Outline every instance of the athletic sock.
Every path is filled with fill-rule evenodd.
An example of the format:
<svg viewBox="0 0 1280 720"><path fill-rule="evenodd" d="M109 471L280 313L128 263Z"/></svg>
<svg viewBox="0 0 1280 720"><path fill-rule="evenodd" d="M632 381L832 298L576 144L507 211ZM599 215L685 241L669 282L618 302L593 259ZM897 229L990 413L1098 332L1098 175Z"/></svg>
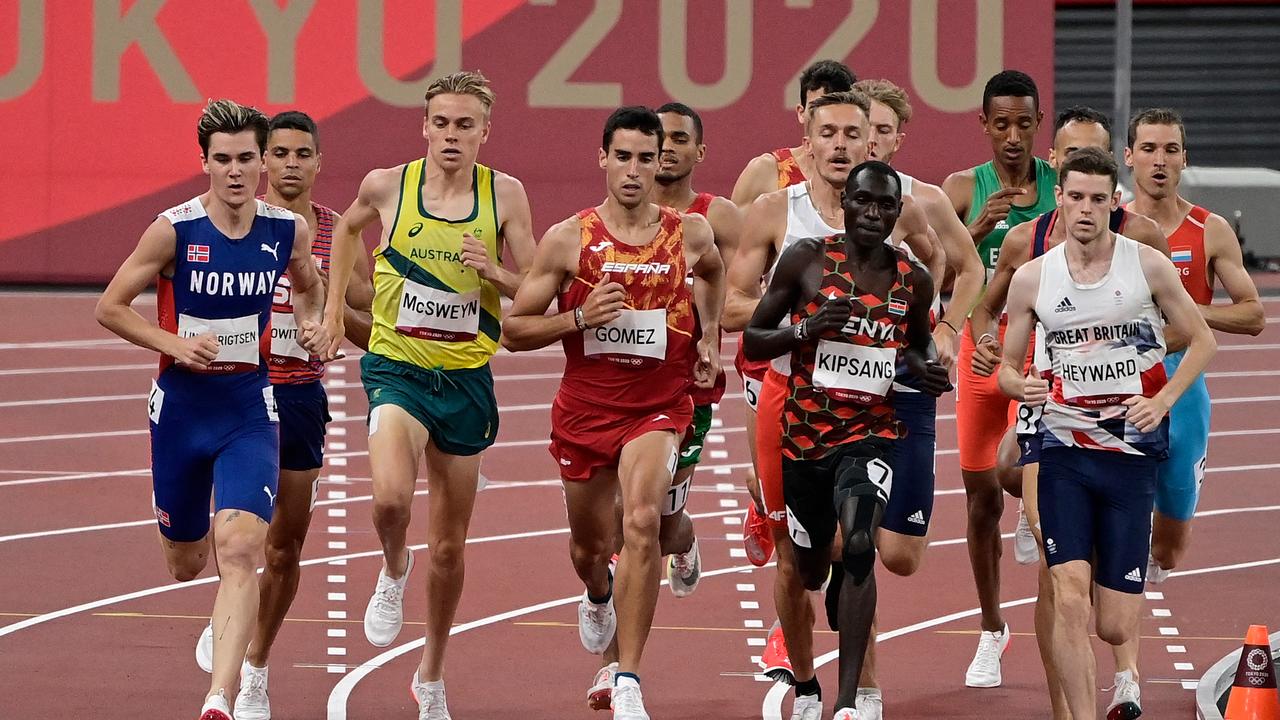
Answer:
<svg viewBox="0 0 1280 720"><path fill-rule="evenodd" d="M797 696L804 695L814 695L821 701L821 689L816 676L805 681L797 681L795 685L795 692Z"/></svg>

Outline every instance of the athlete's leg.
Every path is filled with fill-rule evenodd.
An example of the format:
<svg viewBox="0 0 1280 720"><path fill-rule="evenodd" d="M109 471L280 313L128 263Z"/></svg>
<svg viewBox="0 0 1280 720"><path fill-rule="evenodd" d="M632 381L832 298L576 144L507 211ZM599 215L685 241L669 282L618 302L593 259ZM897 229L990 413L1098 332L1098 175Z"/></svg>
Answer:
<svg viewBox="0 0 1280 720"><path fill-rule="evenodd" d="M211 551L209 536L207 534L201 539L191 542L179 542L170 540L161 531L158 535L170 575L178 582L188 582L197 578L207 565Z"/></svg>
<svg viewBox="0 0 1280 720"><path fill-rule="evenodd" d="M1035 629L1038 648L1045 674L1054 720L1071 720L1060 678L1053 657L1054 610L1053 585L1044 548L1038 504L1038 463L1028 463L1022 467L1024 510L1040 551L1041 558L1038 567L1037 581L1038 591L1034 614Z"/></svg>
<svg viewBox="0 0 1280 720"><path fill-rule="evenodd" d="M419 681L429 682L441 679L445 652L454 617L463 589L465 573L464 554L466 537L475 502L481 459L481 454L464 456L448 454L429 442L425 454L428 478L429 504L427 599L426 643L418 673Z"/></svg>
<svg viewBox="0 0 1280 720"><path fill-rule="evenodd" d="M267 521L253 513L237 509L223 509L215 514L212 531L220 579L212 614L214 648L212 677L209 694L236 686L243 658L256 624L258 601L256 569L261 562L268 525Z"/></svg>
<svg viewBox="0 0 1280 720"><path fill-rule="evenodd" d="M1089 563L1083 560L1075 560L1051 567L1054 598L1055 623L1053 648L1055 663L1059 671L1070 712L1075 718L1094 718L1096 711L1096 662L1089 639L1088 625L1092 607L1090 598L1091 570Z"/></svg>
<svg viewBox="0 0 1280 720"><path fill-rule="evenodd" d="M410 521L412 502L420 461L429 440L427 429L406 410L396 405L384 404L374 407L370 414L369 429L369 455L372 477L373 523L383 550L385 571L388 578L395 579L403 577L408 569L407 530Z"/></svg>
<svg viewBox="0 0 1280 720"><path fill-rule="evenodd" d="M260 668L267 665L271 648L297 592L300 575L300 556L312 516L312 504L319 473L318 469L303 471L281 469L274 517L268 529L266 541L265 565L259 581L259 607L257 624L246 658L252 666Z"/></svg>

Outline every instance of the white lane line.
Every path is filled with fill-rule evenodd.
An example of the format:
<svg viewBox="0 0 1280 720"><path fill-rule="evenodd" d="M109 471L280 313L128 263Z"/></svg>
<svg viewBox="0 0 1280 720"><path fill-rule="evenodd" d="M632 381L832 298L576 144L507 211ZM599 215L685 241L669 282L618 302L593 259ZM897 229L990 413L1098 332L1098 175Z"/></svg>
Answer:
<svg viewBox="0 0 1280 720"><path fill-rule="evenodd" d="M1164 595L1162 592L1154 591L1147 591L1145 594L1147 600L1155 601L1159 601L1164 599Z"/></svg>
<svg viewBox="0 0 1280 720"><path fill-rule="evenodd" d="M719 506L723 508L739 508L739 503L736 499L723 498L719 500Z"/></svg>
<svg viewBox="0 0 1280 720"><path fill-rule="evenodd" d="M327 600L333 602L346 602L346 594L337 592L331 592L327 594Z"/></svg>
<svg viewBox="0 0 1280 720"><path fill-rule="evenodd" d="M1160 627L1157 631L1163 636L1178 636L1180 633L1177 627L1168 626L1166 627Z"/></svg>
<svg viewBox="0 0 1280 720"><path fill-rule="evenodd" d="M149 468L142 469L100 472L89 472L21 479L0 481L0 487L38 484L76 480L110 477L126 477L130 476L149 477L151 473Z"/></svg>
<svg viewBox="0 0 1280 720"><path fill-rule="evenodd" d="M343 628L328 628L326 632L326 636L332 638L343 638L347 637L347 631Z"/></svg>
<svg viewBox="0 0 1280 720"><path fill-rule="evenodd" d="M25 407L49 405L77 404L103 402L130 401L140 401L146 399L146 394L131 394L125 395L80 396L76 397L10 401L0 402L0 407Z"/></svg>
<svg viewBox="0 0 1280 720"><path fill-rule="evenodd" d="M1188 662L1174 662L1174 669L1178 671L1183 671L1190 672L1195 670L1194 665Z"/></svg>
<svg viewBox="0 0 1280 720"><path fill-rule="evenodd" d="M1161 608L1152 608L1151 611L1152 616L1156 618L1167 618L1172 617L1172 613L1169 609Z"/></svg>
<svg viewBox="0 0 1280 720"><path fill-rule="evenodd" d="M116 338L55 341L0 343L0 350L58 349L87 349L110 348L110 346L119 346L119 349L133 349L145 351L147 350L122 339Z"/></svg>
<svg viewBox="0 0 1280 720"><path fill-rule="evenodd" d="M1186 654L1186 647L1182 645L1166 645L1166 650L1171 654Z"/></svg>
<svg viewBox="0 0 1280 720"><path fill-rule="evenodd" d="M101 372L139 370L145 369L154 371L158 366L158 362L147 362L149 363L129 364L103 365L71 366L43 368L21 368L0 370L0 376L42 375L51 374L92 372L97 373Z"/></svg>

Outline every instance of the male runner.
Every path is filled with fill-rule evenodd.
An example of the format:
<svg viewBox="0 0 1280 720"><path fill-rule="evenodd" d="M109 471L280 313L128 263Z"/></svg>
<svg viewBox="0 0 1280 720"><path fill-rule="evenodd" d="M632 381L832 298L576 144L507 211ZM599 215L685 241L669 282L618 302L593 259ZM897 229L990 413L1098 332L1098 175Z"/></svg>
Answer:
<svg viewBox="0 0 1280 720"><path fill-rule="evenodd" d="M463 586L465 539L476 495L482 451L494 442L499 422L489 359L497 349L500 332L500 295L513 297L534 250L528 199L519 180L476 162L477 152L488 136L494 95L485 76L464 70L435 80L427 89L423 133L428 145L427 157L392 168L371 170L335 231L326 324L335 333L344 327L341 305L356 254L364 251L358 233L377 219L384 230L374 266L373 326L368 353L361 360L362 377L369 400L369 445L373 482L373 517L385 560L364 618L365 637L376 647L388 646L403 624L403 591L414 562L406 538L419 462L425 455L430 502L429 511L426 645L412 684L422 720L445 720L448 716L442 679L445 648ZM514 271L503 266L503 250L509 251Z"/></svg>
<svg viewBox="0 0 1280 720"><path fill-rule="evenodd" d="M902 251L886 245L902 208L900 178L888 165L872 160L852 169L842 200L846 232L823 238L799 238L781 256L773 278L746 331L744 343L749 358L768 358L790 353L791 367L783 410L783 484L790 539L797 567L807 590L819 590L828 576L837 523L842 533L843 588L839 596L840 680L835 720L855 719L857 688L875 609L875 535L893 486L892 440L904 434L887 399L892 389L899 355L924 392L936 396L948 388L947 370L932 357L929 314L933 296L932 279ZM821 692L816 678L811 676L797 683L796 716L821 716Z"/></svg>
<svg viewBox="0 0 1280 720"><path fill-rule="evenodd" d="M827 94L810 102L807 142L815 164L815 178L759 197L748 211L741 243L730 273L730 291L726 299L725 328L733 330L745 325L759 302L759 280L791 243L806 237L825 237L843 232L844 213L839 209L850 167L867 159L869 130L869 99L857 91ZM761 660L766 673L783 683L812 679L812 628L814 616L790 549L782 490L782 410L789 370L786 357L775 358L760 392L760 407L765 421L757 426L758 465L763 499L770 528L778 545L778 569L773 587L780 622L770 633ZM903 215L892 230L921 256L940 260L942 253L931 246L924 214L908 200L904 200ZM834 584L828 607L829 621L834 617L839 584ZM798 708L819 706L797 700Z"/></svg>
<svg viewBox="0 0 1280 720"><path fill-rule="evenodd" d="M226 99L208 103L196 127L205 173L211 177L208 192L163 212L148 228L100 298L95 315L103 326L134 344L161 353L160 370L149 395L154 505L163 547L171 575L180 582L197 578L215 551L220 582L212 614L214 658L210 688L201 711L201 720L232 720L226 693L234 684L252 634L259 601L255 577L275 505L279 457L276 407L267 371L271 332L271 304L277 279L287 268L292 277L301 346L327 360L331 342L319 323L324 291L310 256L309 233L305 218L254 198L269 127L264 114ZM131 303L158 275L158 324L151 324L131 308ZM208 514L212 492L214 512L212 525Z"/></svg>
<svg viewBox="0 0 1280 720"><path fill-rule="evenodd" d="M775 540L765 519L759 484L755 440L756 406L768 363L745 361L740 344L734 362L743 383L747 407L746 428L753 466L747 477L747 487L753 502L748 506L743 525L744 546L749 561L756 566L764 566L772 556ZM734 203L745 212L752 202L761 195L801 183L814 174L813 159L802 140L798 146L780 148L753 158L738 177L731 196ZM845 64L835 60L819 60L807 67L799 76L799 94L795 117L803 130L808 128L808 109L811 101L828 93L850 91L857 78ZM744 325L751 314L748 310L738 326ZM757 287L751 296L758 298L761 290Z"/></svg>
<svg viewBox="0 0 1280 720"><path fill-rule="evenodd" d="M1013 69L995 74L985 85L979 119L991 144L993 159L979 166L951 174L942 185L960 218L964 219L990 279L999 256L1002 241L1008 229L1054 208L1054 172L1047 162L1032 155L1034 140L1043 116L1036 86L1029 76ZM958 363L957 430L961 469L967 495L967 543L981 610L981 632L977 650L965 676L967 687L998 687L1002 682L1000 659L1009 642L1008 629L999 607L1001 541L999 524L1004 504L1001 485L1020 495L1020 473L1013 467L1002 477L997 474L997 448L1004 429L1011 424L1011 401L999 391L994 379L975 376L971 370L975 339L969 331L962 335Z"/></svg>
<svg viewBox="0 0 1280 720"><path fill-rule="evenodd" d="M1116 161L1100 148L1085 148L1070 154L1060 166L1057 196L1068 239L1015 271L1008 296L1009 327L998 377L1001 390L1031 407L1042 406L1038 506L1054 596L1053 654L1072 718L1095 716L1095 663L1089 643L1088 623L1091 607L1097 607L1096 634L1112 646L1131 640L1141 603L1158 464L1168 454L1167 412L1211 359L1217 345L1169 260L1154 250L1108 230L1108 217L1118 204ZM1191 340L1185 359L1174 375L1166 380L1163 312L1169 326ZM1043 330L1045 354L1053 367L1048 380L1036 368L1024 375L1023 364L1032 327L1037 321Z"/></svg>
<svg viewBox="0 0 1280 720"><path fill-rule="evenodd" d="M997 339L997 318L1003 312L1010 280L1018 268L1064 241L1068 233L1056 209L1011 229L1005 237L995 271L982 300L969 317L975 335L979 337L973 357L972 372L979 377L989 377L996 371L1002 350ZM1035 533L1039 526L1037 483L1039 443L1039 411L1019 403L1015 427L1009 429L1001 446L1002 455L1008 452L1015 432L1020 446L1026 523L1020 523L1015 538L1015 556L1020 563L1036 562L1040 557ZM1089 107L1073 106L1059 113L1055 121L1053 144L1048 161L1056 170L1071 152L1084 147L1091 147L1110 152L1111 126L1107 116ZM1063 720L1070 718L1060 680L1053 666L1053 607L1052 584L1047 564L1040 563L1039 590L1035 613L1036 638L1046 673L1054 717ZM1168 246L1157 225L1149 219L1118 207L1109 217L1110 231L1119 233L1168 255ZM1035 333L1036 353L1043 355L1042 333ZM1046 374L1050 369L1042 358L1034 363L1039 371ZM1122 683L1116 687L1128 689L1129 685Z"/></svg>
<svg viewBox="0 0 1280 720"><path fill-rule="evenodd" d="M719 371L719 333L724 271L711 228L704 218L648 202L663 148L663 124L651 109L633 106L616 109L606 122L598 161L606 174L608 193L603 204L582 211L551 227L540 242L534 264L503 327L503 344L511 350L532 350L562 340L567 360L563 381L553 404L550 451L560 464L570 529L572 562L586 589L579 607L580 640L590 653L602 653L617 630L619 661L611 701L617 720L648 720L640 690L638 667L656 606L660 570L659 525L677 465L679 441L691 422L690 377L703 387L711 387ZM615 500L622 492L623 542L615 579L608 567L616 530ZM691 346L698 330L694 322L701 322L696 363ZM545 315L554 298L561 312ZM692 290L684 280L690 269L695 276Z"/></svg>
<svg viewBox="0 0 1280 720"><path fill-rule="evenodd" d="M1265 314L1253 282L1244 267L1239 242L1227 220L1185 200L1177 193L1181 174L1186 165L1185 128L1179 114L1172 109L1156 108L1139 112L1129 123L1125 161L1133 170L1135 186L1129 209L1152 218L1168 241L1170 253L1185 289L1191 296L1209 327L1226 333L1257 335L1265 328ZM1181 560L1189 544L1191 525L1205 472L1211 407L1207 386L1201 374L1170 410L1170 447L1168 460L1160 465L1157 479L1151 554L1147 577L1151 583L1161 583ZM1138 618L1129 642L1115 648L1116 676L1111 720L1130 720L1141 715L1138 657ZM1166 371L1173 374L1184 359L1183 338L1172 336L1165 360ZM1216 277L1231 298L1231 305L1212 305Z"/></svg>

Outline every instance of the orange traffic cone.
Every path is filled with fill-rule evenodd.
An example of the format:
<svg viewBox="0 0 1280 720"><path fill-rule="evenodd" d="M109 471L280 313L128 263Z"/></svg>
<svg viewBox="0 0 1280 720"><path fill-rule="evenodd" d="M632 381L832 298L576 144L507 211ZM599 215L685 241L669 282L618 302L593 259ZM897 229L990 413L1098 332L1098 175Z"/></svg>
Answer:
<svg viewBox="0 0 1280 720"><path fill-rule="evenodd" d="M1232 687L1224 720L1280 720L1280 696L1277 692L1277 681L1272 659L1267 628L1262 625L1251 625L1247 633L1236 675Z"/></svg>

